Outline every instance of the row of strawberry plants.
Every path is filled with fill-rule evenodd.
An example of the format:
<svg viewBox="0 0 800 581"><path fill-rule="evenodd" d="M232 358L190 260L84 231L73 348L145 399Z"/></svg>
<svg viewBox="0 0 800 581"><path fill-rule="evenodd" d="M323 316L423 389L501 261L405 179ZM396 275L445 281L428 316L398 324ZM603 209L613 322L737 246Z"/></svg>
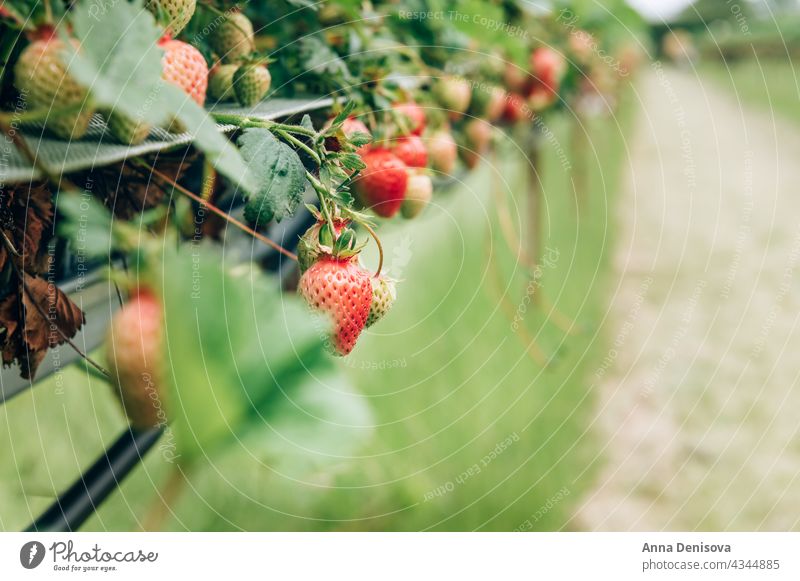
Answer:
<svg viewBox="0 0 800 581"><path fill-rule="evenodd" d="M371 239L382 250L377 225L398 215L409 220L423 212L434 194L434 177L452 175L459 162L472 170L482 161L500 127L535 126L549 110L607 107L638 56L629 47L612 47L599 35L564 25L563 14L530 14L524 2L486 3L465 19L463 5L448 3L449 10L463 16L446 18L402 4L341 2L310 6L303 2L199 2L183 0L65 4L35 0L4 3L2 14L4 49L13 64L2 68L3 103L24 100L24 108L0 114L0 125L11 139L18 125L35 125L66 139L81 139L92 115L101 112L113 137L125 143L140 143L155 126L190 133L201 158L189 164L188 151L181 153L179 167L166 166L160 158L133 159L104 171L118 172L119 180L110 192L91 191L108 209L87 201L85 183L70 175L48 175L48 183L3 185L4 235L0 264L6 283L0 308L4 363L18 362L30 377L47 348L69 341L84 323L80 309L47 280L47 241L57 233L86 254L108 257L111 252L130 257L129 271L108 274L131 297L110 326L104 364L84 357L116 387L132 425L139 427L161 426L178 415L174 401L179 400L185 428L208 419L206 403L193 407L185 385L196 371L177 364L164 369L169 340L163 323L182 311L178 297L192 296L192 252L165 253L164 247L174 241L189 249L215 231L193 226L210 211L299 264L298 294L334 328L325 342L330 352L347 355L365 328L379 321L397 297L396 283L382 272L382 258L373 270L361 263L360 252ZM328 116L305 116L298 124L256 119L246 113L216 113L201 106L234 100L245 108L265 98L306 93L333 95L336 104ZM315 223L299 240L296 254L265 235L271 224L304 210L305 191L316 194ZM224 189L232 189L244 203L245 224L218 207ZM120 185L143 189L137 208L118 205ZM186 165L202 172L197 193L186 186ZM216 121L238 127L230 142L215 130ZM229 318L246 317L247 300L225 312ZM254 404L250 399L231 404L231 416ZM217 383L205 395L215 400L222 391ZM216 250L202 246L211 261L221 259ZM297 343L296 329L288 329L286 342ZM185 281L165 276L164 272L184 272ZM205 440L192 429L192 448ZM618 49L615 68L607 60L613 48ZM222 364L218 376L239 372ZM220 267L214 276L235 280ZM505 27L485 25L482 20L504 23ZM298 358L305 367L309 352ZM203 431L214 432L212 420Z"/></svg>

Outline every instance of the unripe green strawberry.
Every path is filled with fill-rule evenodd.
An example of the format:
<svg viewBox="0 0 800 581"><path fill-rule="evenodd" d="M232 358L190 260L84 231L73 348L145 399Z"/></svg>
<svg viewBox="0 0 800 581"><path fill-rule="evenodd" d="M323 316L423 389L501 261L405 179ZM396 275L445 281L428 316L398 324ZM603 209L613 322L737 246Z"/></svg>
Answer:
<svg viewBox="0 0 800 581"><path fill-rule="evenodd" d="M431 178L423 173L416 172L410 173L407 190L401 209L402 217L409 219L414 218L422 212L432 199L433 187Z"/></svg>
<svg viewBox="0 0 800 581"><path fill-rule="evenodd" d="M142 121L137 121L123 114L115 112L106 112L106 119L109 131L114 138L124 144L133 145L143 142L149 135L151 129L151 125Z"/></svg>
<svg viewBox="0 0 800 581"><path fill-rule="evenodd" d="M238 66L233 64L223 64L214 66L209 73L209 77L207 93L209 97L218 101L224 101L231 100L235 97L233 89L233 78Z"/></svg>
<svg viewBox="0 0 800 581"><path fill-rule="evenodd" d="M248 57L255 51L253 24L241 11L232 11L227 13L224 20L212 34L209 40L213 49L225 63L236 63L241 59Z"/></svg>
<svg viewBox="0 0 800 581"><path fill-rule="evenodd" d="M43 37L31 43L22 51L14 69L15 85L27 102L30 110L47 110L52 112L45 121L46 128L62 139L70 140L81 138L86 132L95 109L88 100L88 92L68 74L64 58L67 47L61 39L55 36L52 29L43 29L39 34ZM57 111L66 108L73 108L76 110L65 113ZM78 46L77 41L72 41L76 50Z"/></svg>
<svg viewBox="0 0 800 581"><path fill-rule="evenodd" d="M165 424L167 420L167 407L162 365L163 360L162 305L150 290L143 290L132 297L114 316L108 329L106 351L111 379L132 426L143 429Z"/></svg>
<svg viewBox="0 0 800 581"><path fill-rule="evenodd" d="M235 72L233 78L233 87L236 98L240 105L245 107L249 107L254 105L262 100L269 90L271 82L271 76L266 66L257 64L246 64L239 67Z"/></svg>
<svg viewBox="0 0 800 581"><path fill-rule="evenodd" d="M369 313L365 327L370 327L383 318L391 308L396 299L396 290L395 281L382 275L371 279L372 289L372 299Z"/></svg>
<svg viewBox="0 0 800 581"><path fill-rule="evenodd" d="M352 351L359 336L365 327L372 303L372 287L369 274L358 265L355 257L341 258L327 256L321 258L305 271L300 280L298 290L312 309L324 314L329 318L333 326L331 338L333 350L336 354L347 355Z"/></svg>
<svg viewBox="0 0 800 581"><path fill-rule="evenodd" d="M450 175L453 173L457 159L458 147L451 133L446 129L440 129L432 133L426 142L431 166L434 170L446 175Z"/></svg>
<svg viewBox="0 0 800 581"><path fill-rule="evenodd" d="M434 88L434 93L442 106L448 113L451 118L456 119L460 118L467 110L469 106L472 92L470 84L466 79L460 77L450 76L441 79Z"/></svg>
<svg viewBox="0 0 800 581"><path fill-rule="evenodd" d="M176 36L184 29L191 19L194 14L196 7L196 0L146 0L145 5L149 11L153 13L158 21L163 25L170 36Z"/></svg>

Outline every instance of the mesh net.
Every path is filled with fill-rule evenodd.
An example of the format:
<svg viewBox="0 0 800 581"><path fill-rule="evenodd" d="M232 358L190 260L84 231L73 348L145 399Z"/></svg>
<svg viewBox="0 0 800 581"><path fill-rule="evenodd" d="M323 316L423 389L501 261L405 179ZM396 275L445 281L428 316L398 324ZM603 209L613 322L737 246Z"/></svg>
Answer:
<svg viewBox="0 0 800 581"><path fill-rule="evenodd" d="M142 143L132 146L116 143L106 130L106 125L101 116L97 115L92 119L88 133L81 139L69 142L57 139L42 131L28 130L24 133L24 139L40 164L56 175L117 163L127 158L160 151L192 142L190 134L172 134L161 128L154 128L148 138ZM221 104L212 109L218 113L242 115L267 120L281 118L330 106L334 100L330 98L283 99L276 98L261 103L252 108L245 108ZM27 182L41 177L41 171L28 160L23 153L4 141L0 166L0 184ZM218 125L218 129L223 132L233 131L234 125Z"/></svg>

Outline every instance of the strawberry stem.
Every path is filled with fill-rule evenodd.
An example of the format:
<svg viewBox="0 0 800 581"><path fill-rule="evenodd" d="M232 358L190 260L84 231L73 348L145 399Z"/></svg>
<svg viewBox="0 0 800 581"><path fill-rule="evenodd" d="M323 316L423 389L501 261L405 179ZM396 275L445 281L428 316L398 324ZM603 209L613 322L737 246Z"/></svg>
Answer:
<svg viewBox="0 0 800 581"><path fill-rule="evenodd" d="M251 127L265 128L274 131L283 131L291 134L302 135L313 138L317 137L318 133L308 128L297 125L290 125L263 119L254 119L246 116L224 113L216 113L212 111L211 115L219 123L235 125L241 128L253 128Z"/></svg>
<svg viewBox="0 0 800 581"><path fill-rule="evenodd" d="M276 133L297 147L305 151L315 162L319 166L323 164L319 155L304 143L295 137L284 130L280 129L276 129Z"/></svg>
<svg viewBox="0 0 800 581"><path fill-rule="evenodd" d="M317 194L320 203L320 207L326 222L331 226L329 227L334 228L334 221L329 207L328 206L326 196L328 196L329 192L325 186L310 172L306 170L306 178L312 186Z"/></svg>
<svg viewBox="0 0 800 581"><path fill-rule="evenodd" d="M203 206L246 233L291 259L297 261L297 255L286 249L267 237L257 232L240 221L225 212L210 202L195 194L179 184L173 179L141 160L137 160L136 163L167 182L176 190Z"/></svg>
<svg viewBox="0 0 800 581"><path fill-rule="evenodd" d="M376 271L374 276L376 277L380 276L383 268L384 256L383 248L380 239L377 234L371 226L365 222L359 222L368 232L372 236L375 241L378 248L379 254L379 263Z"/></svg>

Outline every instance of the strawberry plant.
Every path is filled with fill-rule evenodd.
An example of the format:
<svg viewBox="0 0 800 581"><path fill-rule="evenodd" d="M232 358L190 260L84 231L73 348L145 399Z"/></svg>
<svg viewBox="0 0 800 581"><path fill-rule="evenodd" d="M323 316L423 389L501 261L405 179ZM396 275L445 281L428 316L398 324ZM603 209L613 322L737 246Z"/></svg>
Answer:
<svg viewBox="0 0 800 581"><path fill-rule="evenodd" d="M49 348L67 343L110 385L135 430L174 428L184 466L256 429L263 420L304 422L279 395L292 386L315 408L362 420L370 415L346 387L321 397L316 375L337 384L345 382L329 354L350 355L367 328L378 323L403 296L384 269L380 226L394 218L412 219L432 209L442 183L478 166L507 132L534 132L543 118L584 97L598 84L611 94L616 80L603 75L587 45L561 39L553 15L535 15L519 1L461 6L527 32L520 35L482 25L476 19L404 20L405 2L354 3L252 2L236 5L218 0L132 0L99 4L85 0L16 0L5 3L0 18L4 63L0 73L0 128L38 178L28 183L0 183L1 274L0 315L3 363L18 363L24 376L33 377ZM87 317L63 291L47 282L49 247L80 248L118 290L121 307L108 326L102 357L85 354L73 340ZM114 163L49 166L31 144L35 138L115 150ZM219 246L238 234L275 252L283 278L264 275L258 264L234 265ZM529 267L537 266L540 230L537 192L531 188ZM271 108L277 101L301 97L331 97L321 105L307 105L277 116ZM368 243L377 248L377 266L361 257ZM338 441L330 431L308 429L327 443ZM281 443L265 437L273 452ZM297 234L288 229L295 222L303 224ZM588 69L592 83L578 77Z"/></svg>

